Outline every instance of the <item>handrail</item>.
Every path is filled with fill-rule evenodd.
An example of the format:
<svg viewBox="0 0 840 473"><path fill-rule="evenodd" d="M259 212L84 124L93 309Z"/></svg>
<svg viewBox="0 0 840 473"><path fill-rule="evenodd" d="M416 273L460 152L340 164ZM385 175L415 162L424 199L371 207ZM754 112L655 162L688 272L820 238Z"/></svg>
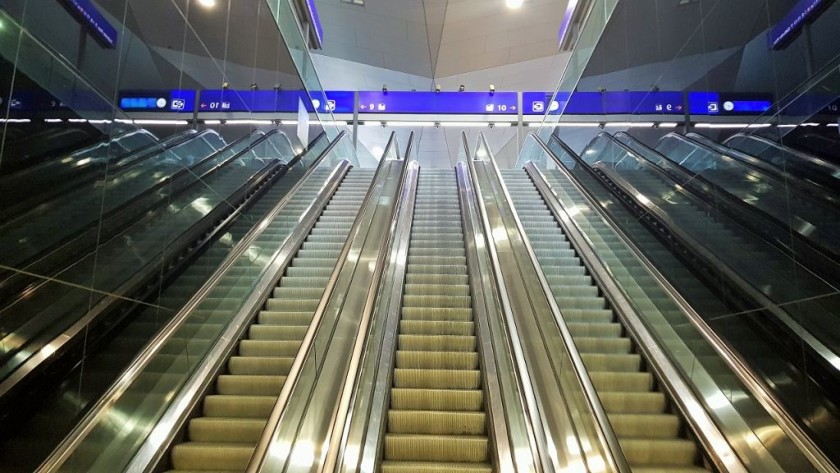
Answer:
<svg viewBox="0 0 840 473"><path fill-rule="evenodd" d="M743 293L774 315L779 321L803 341L821 361L836 370L840 370L840 358L835 354L822 342L804 328L790 315L776 303L745 279L728 264L673 222L671 218L657 205L647 199L642 200L636 197L642 194L622 176L609 166L602 162L598 162L591 167L595 170L600 172L608 179L617 185L622 192L637 205L647 210L649 214L654 216L684 245L693 253L708 261L736 287Z"/></svg>
<svg viewBox="0 0 840 473"><path fill-rule="evenodd" d="M509 420L508 411L511 407L505 403L504 389L499 377L507 366L498 366L498 358L508 356L508 362L512 361L511 353L505 349L509 344L503 328L498 326L501 321L502 308L492 270L492 261L487 250L488 242L478 213L476 196L470 177L468 163L461 161L456 164L456 177L458 184L461 219L465 237L465 249L477 332L480 342L479 350L487 396L486 404L490 415L492 433L490 437L496 441L496 460L494 464L501 472L540 472L537 453L532 426L524 421L525 435L531 455L530 460L518 458L511 439L514 435L513 429L517 427ZM515 386L508 386L508 391L521 385L515 369L509 371L515 380ZM520 404L524 408L524 401L521 396L517 396ZM531 465L519 465L527 460Z"/></svg>
<svg viewBox="0 0 840 473"><path fill-rule="evenodd" d="M638 260L673 300L726 365L759 403L812 463L818 466L823 473L837 471L830 467L831 463L789 414L775 394L771 392L756 371L741 358L708 324L703 318L650 260L604 208L605 204L600 202L570 173L566 167L542 139L534 134L534 139L575 187L588 203L590 208L597 211L630 250ZM594 174L588 167L584 166L587 173Z"/></svg>
<svg viewBox="0 0 840 473"><path fill-rule="evenodd" d="M406 163L387 238L383 244L378 260L379 275L374 277L375 282L369 289L363 318L355 341L350 364L336 412L332 422L329 446L326 450L326 456L318 470L319 473L328 473L338 471L341 459L345 456L347 446L345 442L349 434L349 428L354 416L350 414L350 407L359 396L368 391L367 387L360 384L363 371L359 369L363 358L379 355L387 360L378 365L379 373L387 369L386 375L377 376L376 388L381 388L383 378L390 385L394 348L400 316L401 297L405 275L411 229L413 222L414 208L419 172L419 163L412 161ZM367 342L372 335L374 328L368 335L368 327L378 327L386 323L393 331L385 331L390 343L381 345L379 353L368 353ZM381 303L373 308L375 301L379 301L385 297L389 298L389 304L383 312ZM381 425L382 415L371 423ZM378 393L372 385L369 392ZM384 273L390 277L384 278ZM413 133L409 139L413 139Z"/></svg>
<svg viewBox="0 0 840 473"><path fill-rule="evenodd" d="M840 254L790 227L774 216L746 203L723 187L711 181L700 173L694 174L683 166L663 156L658 152L648 147L625 132L615 133L653 155L661 158L657 162L643 152L638 152L612 135L602 132L597 136L607 139L625 152L627 156L633 156L636 161L648 163L654 168L659 170L680 186L695 194L702 200L709 202L713 201L722 208L723 212L745 227L752 233L792 258L803 259L797 251L805 250L810 253L808 263L819 270L824 273L816 276L835 287L836 269L840 262ZM791 237L805 248L794 248L788 241Z"/></svg>
<svg viewBox="0 0 840 473"><path fill-rule="evenodd" d="M729 157L761 173L770 178L787 186L793 187L804 195L831 207L836 212L840 212L840 198L829 195L824 191L823 187L806 180L801 179L762 160L732 148L727 148L702 135L695 133L690 133L683 135L672 132L666 136L676 136L679 140L712 152Z"/></svg>
<svg viewBox="0 0 840 473"><path fill-rule="evenodd" d="M533 163L528 163L526 170L564 233L570 241L611 307L618 315L657 376L684 417L688 419L693 432L704 446L718 471L737 472L746 473L747 470L706 411L679 371L655 339L624 292L617 284L574 219L569 214L559 201L545 177Z"/></svg>
<svg viewBox="0 0 840 473"><path fill-rule="evenodd" d="M118 400L138 378L154 357L185 322L189 316L220 282L226 274L255 241L318 167L323 160L329 155L339 141L346 136L344 130L319 156L301 178L277 204L246 234L222 262L216 270L193 296L144 348L122 375L96 403L76 427L54 451L46 461L39 467L38 472L48 472L57 471L69 458L75 450L105 416L108 408ZM293 232L272 256L275 262L287 242L292 241ZM334 181L339 178L337 166L328 182ZM312 203L305 216L315 212L317 202ZM331 188L327 184L323 190Z"/></svg>
<svg viewBox="0 0 840 473"><path fill-rule="evenodd" d="M394 239L384 276L381 281L378 297L379 305L376 309L375 318L386 318L376 323L369 337L374 344L378 339L373 337L377 327L380 332L378 348L370 346L365 352L364 357L374 357L375 381L371 389L369 406L361 415L362 420L356 422L356 416L346 422L340 452L336 452L337 457L329 462L333 468L321 468L326 472L347 470L352 471L373 472L381 450L379 441L384 430L384 413L392 381L392 364L397 339L403 290L414 212L417 182L419 175L419 164L413 160L408 163L406 178L412 181L403 185L401 194L397 203L399 209L396 224L393 234ZM355 440L365 447L356 450L354 459L349 457L347 444ZM355 434L351 430L354 422L360 426L356 430L363 430ZM357 389L352 403L363 397ZM369 419L369 423L364 427L365 413ZM327 455L333 455L334 448L330 448ZM411 147L412 135L408 146Z"/></svg>
<svg viewBox="0 0 840 473"><path fill-rule="evenodd" d="M245 471L247 473L258 473L264 468L276 433L289 407L289 402L298 383L306 361L315 347L315 338L321 327L325 314L330 308L337 283L344 270L350 252L357 244L360 252L366 242L370 223L366 210L371 207L374 196L384 187L387 179L386 166L391 160L381 159L376 170L374 180L364 197L360 212L357 216L350 231L349 236L338 258L338 262L332 274L296 355L277 400ZM369 316L378 280L383 268L384 250L385 246L381 245L372 274L372 283L366 294L363 313ZM407 170L406 162L402 161L400 182L404 182L404 177ZM351 361L357 363L357 353L354 342L354 354ZM332 441L329 434L324 445L330 445ZM371 222L374 216L374 208L369 215ZM333 415L338 415L340 409L336 407ZM395 132L392 132L392 139L395 140ZM359 335L363 334L365 330L359 330ZM336 422L333 416L332 424ZM354 259L362 256L358 254ZM341 305L345 300L340 300ZM287 447L292 448L290 443Z"/></svg>
<svg viewBox="0 0 840 473"><path fill-rule="evenodd" d="M766 386L756 371L741 358L734 349L715 332L702 317L685 299L682 295L647 257L608 212L604 211L601 203L583 186L577 180L543 140L534 134L535 141L553 161L558 169L562 171L589 204L589 208L596 210L631 251L636 258L675 302L681 311L709 344L720 358L765 410L813 464L819 467L822 472L826 473L836 471L830 467L831 463L789 414L780 401Z"/></svg>
<svg viewBox="0 0 840 473"><path fill-rule="evenodd" d="M512 204L512 199L490 148L484 135L480 131L479 140L483 142L488 155L487 159L491 164L506 201L510 203L510 210L517 229L537 275L542 290L548 303L566 353L572 365L575 377L585 396L589 408L596 423L600 440L606 447L609 453L606 457L607 464L611 470L621 473L630 473L631 469L611 424L574 341L565 319L554 298L550 296L552 292L538 261L535 253L516 210Z"/></svg>

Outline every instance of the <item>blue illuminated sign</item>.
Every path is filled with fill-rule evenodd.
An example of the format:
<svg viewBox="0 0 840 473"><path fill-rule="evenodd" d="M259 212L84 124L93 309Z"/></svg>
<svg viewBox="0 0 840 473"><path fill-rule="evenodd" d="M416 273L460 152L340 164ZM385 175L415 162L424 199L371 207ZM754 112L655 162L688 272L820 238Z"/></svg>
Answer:
<svg viewBox="0 0 840 473"><path fill-rule="evenodd" d="M552 102L553 92L523 92L523 114L530 115L558 114L581 115L626 114L642 115L683 114L684 110L683 96L682 92L660 92L623 91L619 92L592 92L558 93Z"/></svg>
<svg viewBox="0 0 840 473"><path fill-rule="evenodd" d="M355 92L349 91L326 91L324 93L326 97L326 106L318 108L318 111L332 112L338 114L350 114L354 113L355 105Z"/></svg>
<svg viewBox="0 0 840 473"><path fill-rule="evenodd" d="M118 34L116 29L109 23L98 9L92 4L90 0L59 0L77 20L81 24L86 28L89 32L102 46L113 50L117 44Z"/></svg>
<svg viewBox="0 0 840 473"><path fill-rule="evenodd" d="M354 105L354 93L347 91L331 91L309 94L305 91L259 90L201 90L198 108L199 112L240 112L263 113L297 113L299 101L303 102L308 112L314 112L353 113Z"/></svg>
<svg viewBox="0 0 840 473"><path fill-rule="evenodd" d="M834 0L800 0L794 7L768 34L768 48L775 50L781 49L798 34L806 22L812 21L825 9L823 8Z"/></svg>
<svg viewBox="0 0 840 473"><path fill-rule="evenodd" d="M688 94L689 100L689 112L693 115L700 115L713 116L761 114L770 111L772 107L772 96L769 94L756 94L701 92L691 92Z"/></svg>
<svg viewBox="0 0 840 473"><path fill-rule="evenodd" d="M422 92L400 91L389 92L373 91L359 92L359 114L377 113L382 114L467 114L490 115L513 115L518 114L518 94L514 92Z"/></svg>
<svg viewBox="0 0 840 473"><path fill-rule="evenodd" d="M168 112L181 113L191 113L195 111L195 90L172 90L170 91L121 91L119 95L119 107L124 111Z"/></svg>

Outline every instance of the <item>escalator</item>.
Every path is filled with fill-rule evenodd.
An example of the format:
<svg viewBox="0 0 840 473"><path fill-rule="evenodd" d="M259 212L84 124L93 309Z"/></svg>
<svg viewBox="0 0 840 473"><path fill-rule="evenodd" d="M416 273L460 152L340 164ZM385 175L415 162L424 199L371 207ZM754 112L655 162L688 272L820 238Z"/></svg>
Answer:
<svg viewBox="0 0 840 473"><path fill-rule="evenodd" d="M631 152L614 160L612 156L591 153L582 155L601 177L612 182L623 181L627 184L617 184L624 194L631 196L643 195L649 200L642 202L643 206L655 205L667 213L668 226L679 228L679 232L706 248L752 286L756 291L778 304L784 305L791 317L779 320L796 334L804 330L815 340L808 344L818 357L827 360L832 358L829 353L840 351L840 333L826 314L836 313L840 308L840 300L831 296L835 291L830 282L821 278L797 260L770 245L761 238L707 202L701 201L663 173Z"/></svg>
<svg viewBox="0 0 840 473"><path fill-rule="evenodd" d="M26 410L15 409L15 399L43 395L42 382L71 369L85 356L87 349L105 340L132 312L145 308L143 301L153 298L159 285L170 281L186 267L228 222L252 197L266 190L266 186L284 174L287 165L279 157L276 145L283 143L284 135L275 135L256 139L263 147L247 147L182 192L172 197L167 206L145 215L111 240L102 242L93 253L87 254L57 276L57 280L44 281L33 287L29 294L5 308L0 314L4 329L2 365L3 380L0 384L2 412L3 417L22 415ZM285 144L286 159L292 152L290 144ZM94 287L92 277L98 281Z"/></svg>
<svg viewBox="0 0 840 473"><path fill-rule="evenodd" d="M727 150L719 145L697 135L692 139L670 132L657 143L655 150L667 158L682 166L695 175L701 175L739 198L744 202L769 214L786 224L793 230L836 253L840 253L840 197L825 191L820 187L787 175L780 175L755 166L760 160L732 150ZM773 167L764 163L764 167Z"/></svg>
<svg viewBox="0 0 840 473"><path fill-rule="evenodd" d="M208 248L180 274L164 288L160 295L149 301L152 305L143 309L126 323L116 328L101 347L88 347L84 358L67 373L57 373L48 387L42 388L40 395L45 400L37 405L32 398L28 411L35 412L29 417L19 415L0 430L0 454L4 459L4 468L9 471L33 471L37 466L73 427L80 416L84 414L118 377L141 350L174 315L176 310L184 305L224 260L234 246L246 235L253 225L264 217L290 190L302 176L306 169L303 164L293 164L287 174L249 204L247 210L240 213L228 228L214 237ZM326 144L326 138L322 136L309 147L316 155Z"/></svg>
<svg viewBox="0 0 840 473"><path fill-rule="evenodd" d="M766 253L767 249L745 234L715 210L698 210L705 205L683 199L684 193L675 187L652 190L643 184L654 182L639 175L644 167L635 168L628 164L639 158L630 150L602 136L601 142L588 148L587 161L622 162L623 168L611 172L602 163L591 168L554 137L549 145L558 158L557 164L567 169L566 173L592 194L591 201L596 202L623 230L699 312L712 329L749 364L754 377L778 407L787 411L783 416L798 424L794 428L801 429L830 457L836 457L829 446L837 442L838 410L834 393L835 376L820 353L816 353L811 344L791 335L791 331L779 319L781 309L788 311L796 322L807 323L807 317L824 318L819 304L831 304L833 299L820 298L801 300L781 307L767 300L761 291L779 296L777 292L803 290L808 273L801 270L795 272L797 278L777 284L757 282L759 278L771 279L790 268ZM559 171L547 171L547 180L559 195L569 194L570 202L580 202L568 190L573 183ZM754 286L722 267L726 265L747 270L752 265L764 265L765 270L748 271L741 276L753 279ZM681 216L678 229L673 226L675 221L661 218L658 208L666 209L668 215ZM621 176L638 185L631 190L616 185ZM712 358L700 352L699 361L704 364ZM724 377L716 381L723 386L732 384ZM721 371L713 365L708 365L712 373ZM825 330L817 330L816 336L825 336ZM683 231L693 234L683 241ZM655 181L664 183L668 180L659 176ZM709 256L720 259L717 263L708 260ZM803 389L809 393L807 399L801 396ZM604 244L605 253L614 244ZM587 221L587 225L598 226L597 222ZM696 248L708 246L707 253ZM692 217L685 217L685 212L692 212Z"/></svg>
<svg viewBox="0 0 840 473"><path fill-rule="evenodd" d="M32 166L12 174L0 176L0 220L7 220L24 211L62 194L87 181L98 178L102 178L106 168L111 173L133 161L133 157L137 157L157 146L162 150L162 146L192 135L193 131L174 135L160 141L151 133L142 129L138 129L115 135L109 140L72 152L65 156Z"/></svg>
<svg viewBox="0 0 840 473"><path fill-rule="evenodd" d="M146 157L104 179L89 182L60 197L45 203L0 224L0 258L6 268L20 269L43 253L97 224L98 220L120 210L135 199L145 196L147 191L162 182L169 176L197 164L225 147L225 143L216 132L202 132L184 140L178 140L170 146L164 146L161 154L158 149L146 153Z"/></svg>
<svg viewBox="0 0 840 473"><path fill-rule="evenodd" d="M0 272L0 301L7 303L15 300L23 290L38 284L38 278L54 276L73 263L88 254L97 245L110 240L141 219L182 198L184 193L202 187L199 183L210 179L217 172L227 172L244 153L253 152L272 143L276 130L266 134L259 131L244 136L216 152L212 152L191 165L186 166L162 177L158 175L148 188L132 189L129 183L120 192L134 194L131 198L110 207L108 211L85 225L85 219L91 219L95 209L79 208L71 209L77 219L54 230L50 236L41 238L46 245L33 248L30 254L21 249L20 254L16 255L21 272L10 271ZM24 224L32 233L43 231L44 227L61 223L61 218L53 213L48 204L40 219L35 216ZM269 154L278 154L276 150Z"/></svg>
<svg viewBox="0 0 840 473"><path fill-rule="evenodd" d="M488 434L488 424L469 279L455 172L451 170L422 170L419 177L410 237L396 352L381 471L388 473L427 472L493 472Z"/></svg>
<svg viewBox="0 0 840 473"><path fill-rule="evenodd" d="M190 420L185 440L172 448L171 466L176 471L245 470L297 353L302 340L329 280L373 177L373 171L353 168L344 179L282 277L254 323L248 328L246 337L239 342L236 353L228 359L225 371L216 378L213 391L204 398L199 416ZM283 222L287 225L296 225L297 219ZM296 205L308 206L309 202L299 200Z"/></svg>
<svg viewBox="0 0 840 473"><path fill-rule="evenodd" d="M647 367L645 361L585 267L527 174L521 170L503 171L503 175L515 207L558 306L568 324L571 333L626 458L633 471L705 472L699 449L694 439L688 437L683 421L670 406L670 402Z"/></svg>

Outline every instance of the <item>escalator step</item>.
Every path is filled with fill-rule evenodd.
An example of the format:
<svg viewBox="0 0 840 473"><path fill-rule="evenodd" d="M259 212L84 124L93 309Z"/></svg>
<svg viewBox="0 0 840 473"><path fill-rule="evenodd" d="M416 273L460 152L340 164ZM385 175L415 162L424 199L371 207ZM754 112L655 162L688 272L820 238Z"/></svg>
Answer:
<svg viewBox="0 0 840 473"><path fill-rule="evenodd" d="M627 459L632 465L643 466L647 465L659 467L681 466L692 465L697 461L698 450L696 444L690 440L678 439L618 439Z"/></svg>
<svg viewBox="0 0 840 473"><path fill-rule="evenodd" d="M411 434L386 434L385 441L385 460L398 459L404 461L455 462L468 462L479 463L488 461L488 437L478 436L421 435Z"/></svg>
<svg viewBox="0 0 840 473"><path fill-rule="evenodd" d="M484 395L482 391L469 389L429 389L407 388L392 388L391 393L391 409L406 410L416 410L439 411L447 410L456 411L476 411L482 409L484 404Z"/></svg>
<svg viewBox="0 0 840 473"><path fill-rule="evenodd" d="M452 352L434 352L412 351L398 350L396 354L396 368L401 369L453 370L473 370L478 368L478 357L477 353Z"/></svg>
<svg viewBox="0 0 840 473"><path fill-rule="evenodd" d="M254 357L234 356L229 359L228 366L228 371L233 375L267 375L284 376L288 375L294 361L294 357Z"/></svg>
<svg viewBox="0 0 840 473"><path fill-rule="evenodd" d="M485 473L492 473L493 470L491 465L437 462L433 463L390 461L384 461L381 466L382 473Z"/></svg>
<svg viewBox="0 0 840 473"><path fill-rule="evenodd" d="M213 418L198 418L190 421L188 429L191 440L198 442L254 442L258 441L262 432L266 425L266 421L257 419Z"/></svg>
<svg viewBox="0 0 840 473"><path fill-rule="evenodd" d="M241 341L239 345L239 354L244 357L294 357L300 346L300 342L296 340L283 340L279 341L269 340L255 340L247 339Z"/></svg>
<svg viewBox="0 0 840 473"><path fill-rule="evenodd" d="M406 334L423 335L455 335L467 336L475 334L474 322L440 321L402 320L400 323L400 333Z"/></svg>
<svg viewBox="0 0 840 473"><path fill-rule="evenodd" d="M422 411L391 410L388 414L388 432L399 434L448 435L480 435L485 434L486 417L484 412Z"/></svg>
<svg viewBox="0 0 840 473"><path fill-rule="evenodd" d="M653 438L673 438L678 436L681 425L680 420L677 416L668 414L610 414L609 419L617 435L622 437L642 439Z"/></svg>
<svg viewBox="0 0 840 473"><path fill-rule="evenodd" d="M187 442L179 444L174 447L171 455L172 463L176 470L182 471L187 469L203 471L214 471L225 470L242 471L246 469L255 448L254 443L233 443Z"/></svg>
<svg viewBox="0 0 840 473"><path fill-rule="evenodd" d="M394 370L394 387L401 388L442 389L479 389L481 381L480 371L476 370L464 370L446 369L442 370L428 369L401 369L399 368Z"/></svg>
<svg viewBox="0 0 840 473"><path fill-rule="evenodd" d="M285 376L247 375L220 375L216 383L217 392L221 395L246 395L269 396L278 396L285 381Z"/></svg>
<svg viewBox="0 0 840 473"><path fill-rule="evenodd" d="M428 307L403 307L401 313L404 320L431 321L471 321L473 314L471 309L467 308L450 308Z"/></svg>
<svg viewBox="0 0 840 473"><path fill-rule="evenodd" d="M664 412L666 408L666 400L664 394L657 392L600 392L599 396L605 409L609 413L650 413L655 414Z"/></svg>
<svg viewBox="0 0 840 473"><path fill-rule="evenodd" d="M406 351L417 351L470 352L476 350L476 336L430 335L403 335L399 335L398 349Z"/></svg>
<svg viewBox="0 0 840 473"><path fill-rule="evenodd" d="M245 418L258 418L266 419L271 412L275 404L277 398L274 396L255 396L251 395L243 396L219 395L210 395L205 398L203 408L204 415L210 417Z"/></svg>

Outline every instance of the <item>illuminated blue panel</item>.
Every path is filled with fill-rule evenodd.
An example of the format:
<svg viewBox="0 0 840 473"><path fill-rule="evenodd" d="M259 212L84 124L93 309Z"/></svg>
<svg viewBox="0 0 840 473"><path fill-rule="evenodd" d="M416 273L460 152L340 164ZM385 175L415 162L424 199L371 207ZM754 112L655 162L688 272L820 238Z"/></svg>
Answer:
<svg viewBox="0 0 840 473"><path fill-rule="evenodd" d="M117 30L110 24L96 7L92 4L90 0L59 0L65 7L88 32L104 47L111 49L116 48L118 35Z"/></svg>
<svg viewBox="0 0 840 473"><path fill-rule="evenodd" d="M171 90L169 91L121 91L119 95L119 107L124 111L167 112L182 113L191 113L195 111L195 90Z"/></svg>
<svg viewBox="0 0 840 473"><path fill-rule="evenodd" d="M456 114L509 115L518 114L517 93L513 92L497 92L493 94L489 92L423 92L397 91L384 93L380 91L359 92L359 114L377 113L384 114Z"/></svg>
<svg viewBox="0 0 840 473"><path fill-rule="evenodd" d="M355 104L355 92L351 91L326 91L325 94L327 98L327 105L323 111L330 111L339 114L351 114L354 112Z"/></svg>
<svg viewBox="0 0 840 473"><path fill-rule="evenodd" d="M689 112L693 115L724 116L729 115L757 115L770 111L773 104L771 94L718 93L714 92L689 92Z"/></svg>
<svg viewBox="0 0 840 473"><path fill-rule="evenodd" d="M269 90L265 91L239 90L201 90L199 104L199 112L241 112L264 113L297 113L299 101L302 101L308 112L314 112L316 108L318 112L323 113L330 111L337 113L353 113L354 93L345 91L335 91L316 93L308 94L304 91L281 91Z"/></svg>
<svg viewBox="0 0 840 473"><path fill-rule="evenodd" d="M823 8L834 0L800 0L782 20L769 32L767 37L769 49L777 50L782 49L798 34L806 22L812 21L825 9Z"/></svg>
<svg viewBox="0 0 840 473"><path fill-rule="evenodd" d="M558 114L581 115L624 114L646 115L675 114L683 115L684 111L683 94L679 92L661 92L623 91L619 92L592 92L558 93L553 102L551 100L553 93L549 92L523 92L523 114L530 115Z"/></svg>

